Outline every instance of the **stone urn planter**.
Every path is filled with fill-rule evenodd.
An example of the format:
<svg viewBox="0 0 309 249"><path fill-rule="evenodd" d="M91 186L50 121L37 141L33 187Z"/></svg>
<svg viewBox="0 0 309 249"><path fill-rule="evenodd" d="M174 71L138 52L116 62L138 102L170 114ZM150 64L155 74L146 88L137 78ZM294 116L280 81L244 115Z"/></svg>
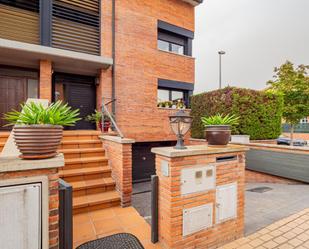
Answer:
<svg viewBox="0 0 309 249"><path fill-rule="evenodd" d="M27 159L44 159L53 157L57 154L57 150L61 142L63 135L63 126L57 125L41 124L43 125L15 125L13 129L13 136L17 147L21 153L20 158Z"/></svg>
<svg viewBox="0 0 309 249"><path fill-rule="evenodd" d="M207 125L205 131L205 136L208 143L208 145L226 145L229 143L231 136L231 126L229 125Z"/></svg>

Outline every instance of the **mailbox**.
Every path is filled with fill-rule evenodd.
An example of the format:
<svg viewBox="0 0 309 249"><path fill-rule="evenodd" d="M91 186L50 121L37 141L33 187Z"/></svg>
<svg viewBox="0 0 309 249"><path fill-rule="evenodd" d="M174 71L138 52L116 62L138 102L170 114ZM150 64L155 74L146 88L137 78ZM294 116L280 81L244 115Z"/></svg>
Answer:
<svg viewBox="0 0 309 249"><path fill-rule="evenodd" d="M214 165L206 165L204 166L199 166L190 168L186 168L181 170L181 194L184 195L215 189L216 181L216 169Z"/></svg>

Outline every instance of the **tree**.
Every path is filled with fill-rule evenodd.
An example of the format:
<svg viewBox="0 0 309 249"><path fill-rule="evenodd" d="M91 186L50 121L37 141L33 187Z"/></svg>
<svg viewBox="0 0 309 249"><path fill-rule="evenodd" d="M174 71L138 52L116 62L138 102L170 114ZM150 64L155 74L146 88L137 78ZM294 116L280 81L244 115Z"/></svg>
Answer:
<svg viewBox="0 0 309 249"><path fill-rule="evenodd" d="M294 67L294 65L288 61L282 65L274 70L275 73L273 82L272 80L267 83L271 86L269 91L273 91L283 95L284 102L283 113L283 117L287 123L291 125L291 145L293 145L293 139L294 129L295 125L299 123L302 118L309 116L309 81L308 72L309 66L303 65L299 65L298 67Z"/></svg>

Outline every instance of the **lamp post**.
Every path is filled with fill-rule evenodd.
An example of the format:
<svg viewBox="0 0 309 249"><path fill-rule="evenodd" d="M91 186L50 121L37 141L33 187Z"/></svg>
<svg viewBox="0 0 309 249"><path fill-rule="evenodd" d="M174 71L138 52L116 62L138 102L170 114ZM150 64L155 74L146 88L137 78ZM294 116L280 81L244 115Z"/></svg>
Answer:
<svg viewBox="0 0 309 249"><path fill-rule="evenodd" d="M184 137L185 135L189 130L191 126L192 121L192 117L187 114L184 110L179 110L176 114L172 115L169 116L171 128L174 133L176 134L177 138L177 143L175 147L173 148L178 149L186 149L186 147L184 145Z"/></svg>
<svg viewBox="0 0 309 249"><path fill-rule="evenodd" d="M219 57L219 89L223 88L222 87L222 66L221 59L222 55L226 54L226 52L224 51L218 51Z"/></svg>

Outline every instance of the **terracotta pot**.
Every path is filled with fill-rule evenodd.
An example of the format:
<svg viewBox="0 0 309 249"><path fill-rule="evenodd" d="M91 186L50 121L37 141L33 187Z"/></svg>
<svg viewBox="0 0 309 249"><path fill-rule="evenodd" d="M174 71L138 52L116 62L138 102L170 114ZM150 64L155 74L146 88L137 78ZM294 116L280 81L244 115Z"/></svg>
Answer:
<svg viewBox="0 0 309 249"><path fill-rule="evenodd" d="M211 126L206 126L205 134L206 140L207 140L209 145L226 145L229 143L231 135L231 127L228 125L209 125Z"/></svg>
<svg viewBox="0 0 309 249"><path fill-rule="evenodd" d="M57 150L61 142L63 135L63 127L56 125L14 125L13 132L15 143L21 153L20 157L24 159L42 159L54 157L57 153Z"/></svg>

